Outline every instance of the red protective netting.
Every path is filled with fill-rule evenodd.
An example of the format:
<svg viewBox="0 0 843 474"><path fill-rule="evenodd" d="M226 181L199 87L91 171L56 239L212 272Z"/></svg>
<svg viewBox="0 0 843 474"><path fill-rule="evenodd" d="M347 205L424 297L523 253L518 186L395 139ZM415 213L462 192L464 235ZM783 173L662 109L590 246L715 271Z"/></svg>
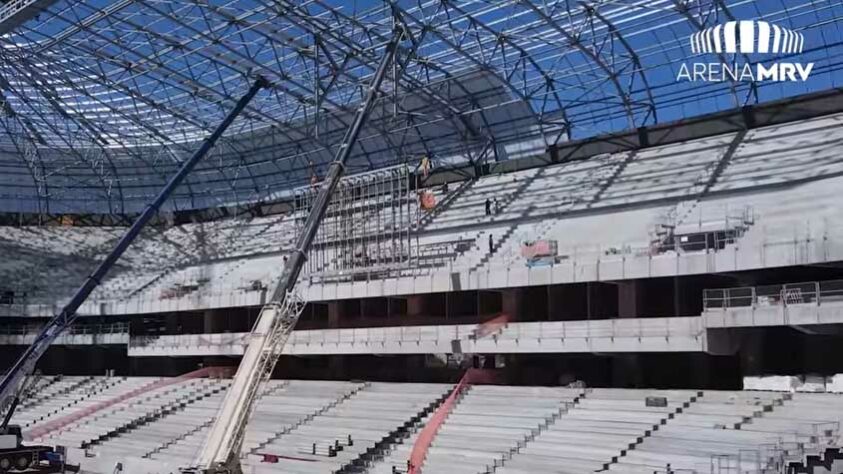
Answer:
<svg viewBox="0 0 843 474"><path fill-rule="evenodd" d="M490 370L476 369L469 369L449 395L436 411L422 430L413 446L408 463L408 474L419 474L430 446L438 431L456 404L460 395L469 385L477 383L492 383L495 379L496 372Z"/></svg>
<svg viewBox="0 0 843 474"><path fill-rule="evenodd" d="M110 399L96 403L86 408L37 426L24 434L24 438L30 441L42 437L51 432L55 431L75 422L82 418L129 399L157 389L192 379L206 377L220 377L229 376L234 368L226 367L207 367L175 377L162 379L142 386Z"/></svg>

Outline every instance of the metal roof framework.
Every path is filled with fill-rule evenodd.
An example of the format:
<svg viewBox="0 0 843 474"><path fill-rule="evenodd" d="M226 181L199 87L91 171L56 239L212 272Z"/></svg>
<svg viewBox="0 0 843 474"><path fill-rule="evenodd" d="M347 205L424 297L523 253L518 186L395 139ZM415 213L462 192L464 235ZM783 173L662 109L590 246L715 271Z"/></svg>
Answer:
<svg viewBox="0 0 843 474"><path fill-rule="evenodd" d="M432 155L441 163L498 159L567 140L638 127L838 86L843 33L839 30L843 7L840 1L730 0L458 0L192 0L56 0L43 9L0 39L0 210L10 212L137 213L179 164L216 125L259 74L272 82L272 89L256 98L171 201L170 209L192 209L263 200L307 182L312 174L323 172L370 79L383 48L396 26L408 31L417 45L399 82L390 79L350 161L350 174ZM799 61L815 63L812 80L803 84L728 82L676 82L678 66L691 57L687 36L705 27L737 19L763 19L805 33L807 46ZM719 55L710 60L754 62L755 57Z"/></svg>

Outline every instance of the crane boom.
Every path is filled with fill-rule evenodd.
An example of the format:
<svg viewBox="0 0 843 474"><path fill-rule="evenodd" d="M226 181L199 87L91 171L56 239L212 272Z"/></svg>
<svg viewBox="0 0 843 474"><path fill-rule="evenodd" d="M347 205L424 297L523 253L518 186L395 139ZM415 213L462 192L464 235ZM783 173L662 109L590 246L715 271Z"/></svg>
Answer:
<svg viewBox="0 0 843 474"><path fill-rule="evenodd" d="M16 406L12 400L18 395L22 380L33 371L37 362L55 340L77 317L76 312L94 290L102 281L108 272L140 233L143 228L195 166L207 153L234 120L261 89L268 86L267 80L259 77L251 87L202 145L189 159L185 161L153 200L133 223L109 254L89 276L62 310L51 319L0 382L0 403L10 403L4 418L4 428Z"/></svg>
<svg viewBox="0 0 843 474"><path fill-rule="evenodd" d="M220 474L242 474L239 459L247 422L256 398L260 384L269 377L282 351L287 338L294 327L303 307L303 303L293 291L311 245L330 201L331 196L344 171L345 164L364 124L370 114L382 83L395 58L403 33L396 31L392 39L387 43L384 54L371 80L366 96L355 113L354 119L343 138L317 195L290 257L287 261L278 284L274 290L270 302L263 307L249 337L249 341L231 386L227 392L217 417L192 467L182 469L183 473Z"/></svg>

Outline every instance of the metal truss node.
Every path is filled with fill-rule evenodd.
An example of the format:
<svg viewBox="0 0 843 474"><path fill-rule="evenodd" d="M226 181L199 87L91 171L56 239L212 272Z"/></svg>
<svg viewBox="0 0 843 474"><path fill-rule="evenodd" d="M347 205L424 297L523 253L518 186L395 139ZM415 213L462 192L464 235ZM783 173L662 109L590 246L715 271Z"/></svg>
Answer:
<svg viewBox="0 0 843 474"><path fill-rule="evenodd" d="M166 210L201 209L262 201L307 183L313 166L323 175L364 96L393 30L402 29L413 52L392 68L346 167L349 175L401 164L426 154L442 164L474 163L543 151L550 144L645 126L835 87L843 51L840 2L814 2L702 0L640 1L618 0L479 0L426 2L406 0L286 0L170 1L154 0L14 0L0 7L0 109L1 211L27 213L138 214L153 193L210 132L259 74L270 82L272 92L249 105L193 176L177 192ZM676 82L679 65L692 59L688 36L714 25L741 19L761 19L801 33L807 42L802 55L767 57L815 64L810 82L783 85L773 82ZM763 60L746 54L717 54L708 59L729 63Z"/></svg>

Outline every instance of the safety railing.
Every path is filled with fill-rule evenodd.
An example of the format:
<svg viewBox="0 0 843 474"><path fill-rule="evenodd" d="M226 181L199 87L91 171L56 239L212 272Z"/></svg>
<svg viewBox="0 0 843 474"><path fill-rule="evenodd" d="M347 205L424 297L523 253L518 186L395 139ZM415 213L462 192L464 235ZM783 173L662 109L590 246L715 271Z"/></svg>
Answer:
<svg viewBox="0 0 843 474"><path fill-rule="evenodd" d="M469 337L476 329L478 325L460 325L446 326L431 326L381 327L313 330L299 330L292 332L287 344L298 345L359 344L409 344L434 343ZM248 333L222 333L215 334L166 335L158 336L137 336L130 338L130 348L162 348L189 347L213 347L239 345L246 345Z"/></svg>
<svg viewBox="0 0 843 474"><path fill-rule="evenodd" d="M784 464L779 460L782 456L782 450L779 444L763 444L753 448L743 448L731 453L721 454L712 454L710 457L710 474L764 474L774 472L782 472L774 467ZM675 470L671 470L667 473L674 472L682 472Z"/></svg>
<svg viewBox="0 0 843 474"><path fill-rule="evenodd" d="M843 301L843 280L830 280L828 281L819 281L748 287L709 289L704 290L703 299L704 310L717 309L725 309L737 307L753 307L782 306L808 304L820 305L824 302Z"/></svg>
<svg viewBox="0 0 843 474"><path fill-rule="evenodd" d="M85 324L73 325L69 327L66 334L70 334L74 335L79 334L124 334L129 333L130 327L130 323L113 323L109 324Z"/></svg>
<svg viewBox="0 0 843 474"><path fill-rule="evenodd" d="M318 346L346 344L350 346L371 345L381 349L385 345L416 347L423 345L448 344L455 340L475 340L479 343L485 339L504 340L548 340L555 339L612 340L618 338L652 338L669 339L673 337L700 338L705 330L699 317L678 317L674 318L642 318L578 321L523 322L509 323L485 338L476 338L478 329L483 325L448 325L302 330L293 331L287 345L300 346ZM248 333L222 333L218 334L202 334L147 336L135 336L130 339L129 347L138 349L203 348L246 345Z"/></svg>
<svg viewBox="0 0 843 474"><path fill-rule="evenodd" d="M73 325L62 335L91 335L114 334L128 334L130 327L129 323L112 323L110 324L85 324ZM16 336L37 335L42 328L42 325L28 324L22 324L20 325L6 325L0 326L0 336Z"/></svg>
<svg viewBox="0 0 843 474"><path fill-rule="evenodd" d="M639 338L657 337L661 338L680 337L700 337L705 330L699 317L673 317L671 318L633 318L594 320L537 322L509 323L500 334L493 336L497 339L567 339L571 338L594 339Z"/></svg>
<svg viewBox="0 0 843 474"><path fill-rule="evenodd" d="M33 7L36 2L33 0L12 0L5 3L0 9L0 21L6 21L14 15L28 7Z"/></svg>
<svg viewBox="0 0 843 474"><path fill-rule="evenodd" d="M682 242L681 235L676 243L672 238L656 245L644 239L633 241L622 241L611 244L584 244L572 246L563 246L564 238L559 238L560 244L555 261L542 267L569 266L574 268L615 263L621 261L654 261L686 257L712 256L727 252L738 262L743 254L752 262L771 262L784 256L792 260L796 256L821 260L836 253L837 243L843 241L843 236L837 228L820 225L807 221L794 224L793 228L801 230L795 234L785 235L777 231L755 225L746 232L753 233L752 245L740 245L740 239L747 234L722 233L714 236L707 244L702 240ZM529 271L526 260L518 255L521 243L514 234L490 261L474 271L480 273ZM473 263L458 259L447 271L460 272L471 268ZM543 238L553 239L557 235L564 235L563 231L547 232L542 235L534 235L532 239ZM741 216L735 216L736 223ZM730 245L737 239L738 244ZM786 260L780 264L786 264L790 260ZM749 222L754 223L754 216Z"/></svg>
<svg viewBox="0 0 843 474"><path fill-rule="evenodd" d="M235 346L239 345L244 346L248 344L248 333L221 333L217 334L198 334L176 335L144 336L134 336L130 338L129 345L130 348L163 348L190 347L208 347Z"/></svg>
<svg viewBox="0 0 843 474"><path fill-rule="evenodd" d="M92 300L81 308L79 313L85 315L114 314L133 314L190 310L223 307L258 306L264 303L265 291L255 290L254 281L233 282L228 280L221 285L203 285L195 291L170 298L162 298L161 288L145 290L134 296L121 299L109 298L110 294ZM836 246L843 238L836 229L811 226L802 226L812 231L800 237L786 239L778 234L770 235L762 228L757 228L754 242L764 242L760 245L732 247L736 262L742 254L751 255L753 261L768 262L785 254L822 256L834 254ZM552 266L566 266L574 269L613 264L623 260L625 265L639 264L648 265L661 259L682 258L682 253L654 255L648 242L638 242L614 245L582 245L559 249L559 253ZM509 261L502 257L510 246L521 248L517 240L511 240L486 264L476 269L476 259L462 256L448 262L445 266L408 268L380 274L371 273L360 277L364 281L397 278L427 278L434 280L457 273L497 273L505 278L516 272L547 271L543 268L528 268L523 260ZM50 316L58 312L65 300L50 300L50 295L35 296L31 291L27 296L23 288L11 295L0 295L0 317ZM783 297L774 291L770 296L759 292L758 298L748 290L728 289L728 294L717 294L715 289L706 294L708 307L713 308L759 304L769 304ZM810 297L810 290L797 290L783 296L793 303ZM272 288L277 275L270 280L261 282L266 288ZM836 297L832 294L824 294L823 298ZM789 248L783 254L782 247Z"/></svg>
<svg viewBox="0 0 843 474"><path fill-rule="evenodd" d="M78 312L81 315L100 315L137 314L157 312L183 311L200 309L249 306L260 306L266 302L268 288L273 287L275 279L265 283L258 289L253 288L250 281L242 285L227 286L201 287L195 291L178 295L165 296L158 292L144 292L128 298L109 298L91 299L82 306ZM31 299L27 302L16 302L12 304L0 304L0 317L47 317L58 313L67 301L66 299L58 299L51 303L44 300L36 301Z"/></svg>
<svg viewBox="0 0 843 474"><path fill-rule="evenodd" d="M466 338L476 330L477 325L438 325L434 326L373 327L365 328L314 330L295 331L289 341L294 344L315 344L364 343L375 344L396 343L410 343L419 344L423 342L436 343L434 342Z"/></svg>

